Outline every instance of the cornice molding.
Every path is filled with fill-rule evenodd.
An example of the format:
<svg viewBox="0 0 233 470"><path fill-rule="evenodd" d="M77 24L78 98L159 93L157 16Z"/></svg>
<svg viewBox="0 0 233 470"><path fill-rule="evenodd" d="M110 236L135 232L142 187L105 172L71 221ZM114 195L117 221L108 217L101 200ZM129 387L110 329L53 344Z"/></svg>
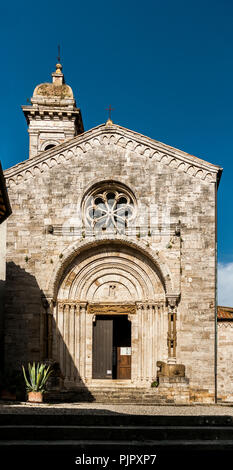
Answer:
<svg viewBox="0 0 233 470"><path fill-rule="evenodd" d="M20 163L10 168L4 172L8 187L16 185L45 172L55 166L68 161L72 158L77 158L90 150L98 149L99 146L117 146L135 153L142 157L146 157L155 162L159 162L177 171L180 171L189 175L211 183L215 183L221 168L198 158L142 135L135 132L116 125L109 126L101 125L72 139L38 155L38 156Z"/></svg>

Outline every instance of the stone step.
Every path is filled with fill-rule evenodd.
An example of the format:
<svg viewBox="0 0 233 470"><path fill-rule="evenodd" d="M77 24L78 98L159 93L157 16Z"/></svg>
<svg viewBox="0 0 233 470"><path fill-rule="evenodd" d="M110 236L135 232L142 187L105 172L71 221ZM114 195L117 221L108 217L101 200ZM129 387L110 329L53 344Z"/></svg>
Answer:
<svg viewBox="0 0 233 470"><path fill-rule="evenodd" d="M140 450L144 453L149 452L156 452L162 449L171 450L177 452L177 449L181 450L197 450L222 451L223 453L226 451L232 451L232 439L228 439L214 442L213 440L198 440L194 441L186 440L181 441L179 440L168 440L132 441L131 442L122 440L107 441L99 439L91 441L89 440L78 440L80 441L74 440L39 440L26 440L22 441L14 440L5 440L5 442L1 441L1 451L7 448L11 451L14 450L23 450L27 451L27 447L30 450L39 450L40 448L44 450L53 450L56 454L60 450L64 451L73 449L76 453L75 455L81 452L79 451L88 453L89 450L94 450L95 454L98 448L98 455L111 455L112 451L120 453L130 451L136 451ZM224 457L226 458L227 453Z"/></svg>
<svg viewBox="0 0 233 470"><path fill-rule="evenodd" d="M123 414L108 410L102 410L85 409L85 402L82 408L76 409L73 413L65 412L59 408L54 412L44 408L43 405L35 405L33 413L27 406L23 407L21 412L14 413L14 411L0 414L0 425L3 426L81 426L144 426L164 426L169 428L170 426L195 427L211 427L215 428L222 427L229 428L233 427L233 416L216 415L218 416L210 415L195 416L187 415L155 415ZM85 414L81 414L84 409Z"/></svg>
<svg viewBox="0 0 233 470"><path fill-rule="evenodd" d="M232 450L233 444L233 416L168 416L115 414L106 409L106 414L100 414L105 410L85 410L85 414L66 414L64 409L56 410L56 414L38 406L34 413L27 410L22 413L9 412L0 414L0 448L1 458L6 457L8 462L16 466L28 459L32 458L35 464L35 456L40 455L46 463L54 466L63 463L66 469L75 464L74 457L83 455L98 456L112 456L113 462L119 460L119 455L140 454L158 454L160 464L169 457L168 464L174 463L174 459L180 453L179 462L185 462L186 467L188 458L197 463L203 462L204 452L207 457L207 464L216 452L225 460ZM79 413L83 411L79 408ZM216 463L217 459L212 460Z"/></svg>
<svg viewBox="0 0 233 470"><path fill-rule="evenodd" d="M103 438L105 442L110 441L138 441L143 442L168 440L171 441L180 441L184 440L188 441L205 440L228 440L229 436L233 436L233 427L189 426L106 426L83 426L73 425L67 426L62 425L58 426L49 425L45 426L41 425L0 425L0 442L2 445L6 441L24 441L39 440L54 441L58 440L93 441Z"/></svg>
<svg viewBox="0 0 233 470"><path fill-rule="evenodd" d="M133 403L144 404L148 403L155 404L166 404L175 402L174 398L171 393L168 399L168 396L162 388L158 389L142 388L135 389L129 388L89 388L89 390L85 389L53 391L46 392L45 397L45 401L50 402L74 402L83 401L101 403L105 403L106 401L113 404L122 403ZM189 390L183 390L179 397L180 404L184 404L189 402Z"/></svg>
<svg viewBox="0 0 233 470"><path fill-rule="evenodd" d="M19 468L20 465L25 466L25 462L29 462L35 468L73 468L104 468L108 469L127 468L131 469L142 467L137 462L140 458L140 464L149 465L153 468L161 469L174 467L174 462L179 462L179 469L186 470L190 461L194 467L200 467L213 468L221 466L224 461L229 461L232 457L232 438L224 441L201 440L193 441L168 441L170 440L142 442L140 441L107 441L101 440L91 441L61 440L51 441L41 440L43 441L26 440L22 442L15 440L5 441L4 445L0 445L1 457L7 464L10 462L12 468ZM145 460L149 455L150 461ZM153 465L151 460L155 458ZM98 466L97 464L96 457L98 457ZM134 460L130 464L130 459ZM100 463L99 457L103 462Z"/></svg>

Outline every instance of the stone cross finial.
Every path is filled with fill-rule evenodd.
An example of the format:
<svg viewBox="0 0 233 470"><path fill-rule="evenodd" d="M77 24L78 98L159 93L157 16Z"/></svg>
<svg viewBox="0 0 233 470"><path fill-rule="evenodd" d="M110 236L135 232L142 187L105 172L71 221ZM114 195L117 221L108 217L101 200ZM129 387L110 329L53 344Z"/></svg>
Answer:
<svg viewBox="0 0 233 470"><path fill-rule="evenodd" d="M111 107L111 106L110 104L108 108L105 109L109 112L109 116L108 119L106 123L106 125L112 125L113 123L112 119L111 118L111 111L112 111L115 109Z"/></svg>
<svg viewBox="0 0 233 470"><path fill-rule="evenodd" d="M62 72L62 66L60 62L61 61L60 54L60 45L58 45L58 54L57 58L58 62L56 65L56 70L53 74L52 72L52 80L53 84L61 86L63 83L65 83L64 78L64 76Z"/></svg>
<svg viewBox="0 0 233 470"><path fill-rule="evenodd" d="M58 55L57 60L58 58L58 63L62 62L61 61L60 56L60 45L58 45Z"/></svg>

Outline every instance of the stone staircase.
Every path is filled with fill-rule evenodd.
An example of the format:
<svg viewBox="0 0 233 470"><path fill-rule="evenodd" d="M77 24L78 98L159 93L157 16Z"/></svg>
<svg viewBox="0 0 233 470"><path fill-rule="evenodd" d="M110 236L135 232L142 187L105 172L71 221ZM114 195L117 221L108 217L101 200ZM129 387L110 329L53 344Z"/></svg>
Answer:
<svg viewBox="0 0 233 470"><path fill-rule="evenodd" d="M0 455L7 458L7 463L13 464L26 462L30 465L30 459L33 458L33 469L38 462L40 468L50 463L54 465L64 463L68 469L70 465L75 465L75 459L85 456L106 456L110 458L111 465L105 467L108 469L126 467L126 460L119 464L120 455L157 455L156 466L160 463L186 464L181 468L186 468L189 460L197 464L205 458L210 463L221 463L223 458L227 459L231 457L233 446L233 417L229 416L159 416L115 414L106 410L91 410L92 414L79 410L79 414L67 414L65 409L55 414L49 411L43 412L38 409L31 414L12 414L0 414ZM94 466L90 465L89 468L103 468L103 466ZM128 463L129 469L134 467ZM135 460L136 468L142 468L137 465ZM145 464L152 464L151 460Z"/></svg>
<svg viewBox="0 0 233 470"><path fill-rule="evenodd" d="M45 399L48 402L82 402L89 401L87 402L105 403L106 401L110 404L125 404L129 403L142 404L188 404L190 400L188 383L177 383L174 388L174 383L163 385L162 383L158 388L144 387L127 387L119 385L99 387L90 386L87 388L82 388L74 390L64 390L46 392Z"/></svg>

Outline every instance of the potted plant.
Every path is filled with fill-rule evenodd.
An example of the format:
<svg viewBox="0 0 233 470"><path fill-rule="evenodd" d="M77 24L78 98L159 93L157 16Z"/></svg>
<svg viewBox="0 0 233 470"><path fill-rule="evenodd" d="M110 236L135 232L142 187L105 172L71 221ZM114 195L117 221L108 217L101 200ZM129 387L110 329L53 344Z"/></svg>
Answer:
<svg viewBox="0 0 233 470"><path fill-rule="evenodd" d="M152 389L153 388L157 388L159 385L159 384L158 380L154 380L151 384Z"/></svg>
<svg viewBox="0 0 233 470"><path fill-rule="evenodd" d="M36 403L43 403L43 394L46 388L46 384L48 379L52 372L51 366L49 365L39 363L35 364L35 362L31 365L29 362L28 367L28 378L24 366L22 366L23 372L24 377L26 385L26 389L28 393L28 401Z"/></svg>

